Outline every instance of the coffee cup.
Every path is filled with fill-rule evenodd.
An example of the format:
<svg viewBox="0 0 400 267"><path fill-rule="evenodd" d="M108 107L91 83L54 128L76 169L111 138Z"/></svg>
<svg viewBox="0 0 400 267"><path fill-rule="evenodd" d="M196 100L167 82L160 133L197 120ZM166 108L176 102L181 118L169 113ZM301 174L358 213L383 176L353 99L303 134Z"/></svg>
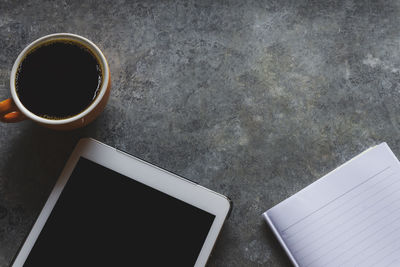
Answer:
<svg viewBox="0 0 400 267"><path fill-rule="evenodd" d="M59 130L70 130L82 127L94 120L103 110L108 100L111 86L110 79L110 73L107 61L100 49L91 41L79 35L67 33L58 33L45 36L36 40L27 46L18 56L13 66L10 77L11 98L0 102L0 121L8 123L17 122L28 119L32 120L48 128Z"/></svg>

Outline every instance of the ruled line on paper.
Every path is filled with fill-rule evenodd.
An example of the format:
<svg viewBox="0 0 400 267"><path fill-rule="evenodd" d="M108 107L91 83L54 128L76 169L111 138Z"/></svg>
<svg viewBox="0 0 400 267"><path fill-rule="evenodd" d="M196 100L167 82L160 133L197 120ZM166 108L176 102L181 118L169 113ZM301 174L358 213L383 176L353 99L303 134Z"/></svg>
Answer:
<svg viewBox="0 0 400 267"><path fill-rule="evenodd" d="M340 265L350 261L355 256L362 254L366 254L367 250L375 246L379 245L379 242L382 242L384 237L385 237L389 234L387 234L381 237L380 241L372 244L365 241L369 241L370 238L386 228L389 225L385 225L385 226L370 234L365 237L359 241L351 247L347 248L347 250L338 257L334 260L333 261L337 260L343 257L343 255L348 254L352 254L346 259L341 261ZM393 215L394 212L398 212L400 210L400 206L396 206L398 207L393 210L389 211L385 216L381 217L380 218L381 221ZM366 244L368 245L366 247L361 245ZM395 201L396 202L400 200L400 198ZM356 249L358 249L358 253L357 250ZM373 250L376 251L376 249Z"/></svg>
<svg viewBox="0 0 400 267"><path fill-rule="evenodd" d="M383 267L386 267L395 266L396 267L400 266L400 259L396 259L392 261L388 264ZM395 264L397 265L394 265Z"/></svg>
<svg viewBox="0 0 400 267"><path fill-rule="evenodd" d="M341 205L330 211L329 210L327 214L324 214L323 218L319 217L310 223L304 226L301 225L299 230L293 234L284 236L285 240L286 241L290 243L290 245L295 246L298 242L302 242L302 240L304 236L309 234L308 231L310 229L310 225L312 226L319 222L320 226L326 228L326 224L320 223L321 219L326 218L326 216L334 214L333 213L333 211L337 211L340 208L345 206L345 204L348 205L348 202L346 202ZM384 190L388 187L392 186L395 184L400 182L400 179L397 179L387 185L383 188L373 194L374 195ZM342 215L354 209L365 202L363 202L363 199L358 203L355 204L357 205L350 206L350 208L342 212ZM372 186L377 186L378 184L382 182L382 180L387 181L388 178L392 177L395 173L392 173L376 183ZM336 220L340 219L340 217L335 217L334 219L329 221L329 225L330 224ZM360 195L361 194L366 192L362 191L361 193L357 195L350 199L351 200L355 199L355 197ZM296 237L297 241L295 240L290 240L294 237ZM362 210L361 211L355 214L356 215L361 214ZM303 233L303 235L298 236L299 233ZM372 187L373 190L377 187ZM300 225L301 223L297 224ZM367 188L370 189L372 188Z"/></svg>
<svg viewBox="0 0 400 267"><path fill-rule="evenodd" d="M305 264L310 265L329 254L333 253L331 252L343 246L347 241L355 239L359 234L364 232L370 227L367 227L365 228L358 232L356 234L349 237L343 242L340 242L342 243L336 245L334 248L327 251L323 254L320 255L316 258L312 259L312 261ZM384 227L373 233L374 234L378 233L383 230L383 229L388 227L394 223L400 220L400 216L397 216L389 225L385 225ZM395 231L400 230L400 226L394 230L389 233L389 234L393 234ZM329 263L318 263L321 264L323 266L327 266L325 265ZM340 255L335 255L335 257L339 257L342 255L338 254ZM305 257L301 258L298 260L302 261ZM326 260L327 260L327 258L323 259ZM372 234L368 236L370 237Z"/></svg>
<svg viewBox="0 0 400 267"><path fill-rule="evenodd" d="M340 236L349 232L350 231L354 230L354 225L350 225L352 226L347 227L347 230L345 227L345 230L336 234L334 237L329 240L325 241L324 243L320 245L320 247L321 249L324 245L329 243L340 237ZM316 239L309 241L308 244L306 246L302 246L301 249L299 249L293 252L293 253L297 254L305 249L311 245L314 244ZM319 236L325 235L327 236L333 233L331 232L327 232L319 231L323 234ZM366 217L368 217L377 216L382 210L370 215ZM378 219L377 222L383 218L385 218L393 214L389 213L386 215ZM334 227L340 228L343 224L339 225L334 225ZM398 202L400 199L400 198L399 198L395 201L393 202ZM363 218L366 219L368 218Z"/></svg>
<svg viewBox="0 0 400 267"><path fill-rule="evenodd" d="M298 257L299 260L301 260L310 255L311 254L315 254L315 252L319 251L324 248L324 246L339 238L341 238L343 233L339 233L334 237L330 239L326 240L325 241L325 242L319 246L316 250L311 251L308 255L302 257ZM387 195L380 199L380 202L382 199L386 199L389 196L393 195L395 193L399 192L400 190L398 190L393 192L392 192L388 195ZM362 231L367 230L365 229L369 227L367 227ZM375 204L377 202L374 202L374 206ZM352 235L355 236L357 235Z"/></svg>
<svg viewBox="0 0 400 267"><path fill-rule="evenodd" d="M375 261L370 261L369 263L364 263L363 267L364 266L368 266L367 265L372 266L376 266L376 265L378 262L380 266L382 262L382 260L391 259L387 257L400 250L400 243L398 238L397 241L393 243L389 244L384 248L379 251L379 252L383 251L387 251L384 249L389 248L388 253L384 254L381 255L380 258L375 259ZM400 230L400 227L397 227L396 230ZM393 250L391 251L390 252L390 247ZM394 230L393 232L395 232ZM394 247L394 251L393 249ZM366 265L364 264L368 264Z"/></svg>
<svg viewBox="0 0 400 267"><path fill-rule="evenodd" d="M329 254L333 253L331 252L343 246L348 241L353 239L359 235L359 234L364 232L369 228L367 227L358 232L356 234L349 237L343 242L342 242L339 244L338 244L333 248L326 251L322 254L315 258L310 262L307 264L310 264ZM308 256L310 256L310 254L309 254L304 257L298 259L301 261L302 261ZM399 220L400 220L400 216L394 220L390 223L393 223ZM381 231L381 229L377 231L377 232Z"/></svg>
<svg viewBox="0 0 400 267"><path fill-rule="evenodd" d="M400 246L398 243L394 250L393 249L390 253L382 255L380 259L373 261L375 262L371 262L373 263L368 265L372 266L376 266L376 264L381 262L382 260L386 259L391 255L399 251L400 250Z"/></svg>
<svg viewBox="0 0 400 267"><path fill-rule="evenodd" d="M343 224L347 227L342 230L342 224L333 223L334 229L340 229L340 232L333 233L324 231L324 230L316 226L317 238L324 235L330 237L334 237L329 239L321 238L325 241L321 244L314 238L305 240L307 243L299 249L294 250L298 245L288 245L291 251L296 260L300 263L300 266L354 266L354 264L346 265L349 259L352 260L352 258L362 254L357 247L362 246L364 251L368 246L369 238L385 230L379 238L385 238L400 230L400 227L391 229L392 225L400 220L399 212L400 208L399 202L400 190L399 186L400 178L398 172L397 175L390 174L390 180L383 178L380 183L374 183L379 190L375 191L374 197L367 196L364 210L358 213L345 216L346 220ZM300 253L303 248L310 244L314 244L318 248L306 254ZM384 243L379 243L376 249L382 247L387 248L391 244L388 240L389 244ZM353 196L351 199L353 203L347 203L350 205L358 202L359 198ZM374 225L384 225L379 229L369 229ZM359 230L354 235L347 236L353 232L347 230ZM299 223L299 227L303 228L304 221ZM342 213L333 214L338 217L341 217ZM333 264L340 259L340 265ZM305 235L309 234L311 230L306 230ZM387 184L381 183L386 180L390 182ZM344 240L339 239L344 236L348 238ZM362 225L357 226L357 223L362 223L367 222ZM353 240L359 239L355 245ZM335 208L336 213L341 211ZM388 230L392 231L385 235ZM367 232L368 236L364 237ZM342 247L346 248L345 252ZM380 188L382 184L385 186Z"/></svg>
<svg viewBox="0 0 400 267"><path fill-rule="evenodd" d="M375 214L368 214L368 212L371 208L375 206L388 197L389 197L399 191L394 190L391 194L383 196L378 200L373 202L370 206L366 207L366 209L360 209L359 213L352 214L352 218L339 224L332 223L342 218L344 214L348 213L348 211L354 209L352 208L347 210L340 214L340 216L336 216L335 220L330 221L325 224L324 226L319 228L319 230L320 234L315 237L304 245L303 245L301 249L299 249L292 252L297 253L302 250L303 250L310 245L314 243L317 239L323 235L327 235L326 236L330 234L334 231L340 228L340 226L345 225L352 225L348 222L359 219L358 216L363 213L367 213L367 216L372 216ZM305 243L303 239L299 239L295 242L290 242L290 246L295 246L299 243L301 242ZM395 182L386 187L386 188L390 186L400 182L400 179L396 179ZM304 234L310 236L310 233L306 232ZM334 228L332 229L328 229L330 228L326 226L330 226ZM383 192L383 188L382 190L378 191L378 193ZM343 232L341 233L336 233L338 234L342 234ZM347 227L350 228L351 230L351 227Z"/></svg>
<svg viewBox="0 0 400 267"><path fill-rule="evenodd" d="M350 192L356 188L367 182L390 168L390 165L379 172L368 178L364 181L348 190L334 199L330 201L321 207L295 222L290 225L283 230L282 231L283 233L287 231L287 230L308 217L322 209L327 206L334 202L338 199Z"/></svg>
<svg viewBox="0 0 400 267"><path fill-rule="evenodd" d="M287 232L282 234L287 240L289 240L294 237L303 232L308 228L314 225L320 221L322 219L329 215L333 212L346 205L348 204L345 200L343 203L331 210L326 210L328 211L324 214L319 216L314 220L309 223L304 227L303 227L299 230L294 230L294 234L288 234ZM350 200L355 198L362 194L364 194L368 191L375 188L374 186L378 185L381 181L382 180L378 180L373 184L368 186L366 190L358 192L358 194L353 196ZM389 178L395 174L393 173L392 173L381 179L385 181ZM386 186L390 186L397 182L399 182L399 180L395 180L394 182ZM316 216L316 213L312 214ZM309 216L309 220L311 217L313 216ZM292 230L293 228L296 225L293 225ZM324 210L326 209L322 209L320 211Z"/></svg>
<svg viewBox="0 0 400 267"><path fill-rule="evenodd" d="M382 247L379 249L374 249L373 253L372 253L365 257L362 258L364 259L356 263L359 264L360 264L375 255L389 246L393 244L390 243L384 243ZM384 238L390 236L397 231L400 230L400 227L399 227L394 230L386 234L384 235L386 236L381 236L381 240L384 241ZM355 255L355 256L359 255L363 252L375 246L377 244L369 244L369 246L368 246L361 251L362 252ZM354 258L352 257L350 257L350 258L344 261L340 262L340 265L342 265L349 262ZM377 232L373 233L376 234L376 233Z"/></svg>
<svg viewBox="0 0 400 267"><path fill-rule="evenodd" d="M266 212L265 216L275 224L275 232L281 239L282 244L295 264L302 267L332 267L336 266L347 267L400 266L400 163L385 142L357 156L339 169L329 173L312 186L307 187Z"/></svg>
<svg viewBox="0 0 400 267"><path fill-rule="evenodd" d="M366 267L369 264L367 263L363 263L361 266L360 263L361 262L359 262L352 264L344 264L346 263L334 264L332 265L331 262L324 259L326 261L319 262L317 261L323 258L322 257L308 263L304 263L306 264L301 266L313 267L312 266L318 267L321 266L329 267L327 266L360 266ZM400 230L400 227L398 227L390 234L392 234L397 231ZM336 257L340 258L341 255L337 255ZM385 257L385 255L380 258L381 259ZM377 266L374 264L370 265L373 266ZM384 249L383 249L379 251L384 251ZM379 260L375 262L380 262L380 260ZM389 245L393 245L393 242L392 244Z"/></svg>
<svg viewBox="0 0 400 267"><path fill-rule="evenodd" d="M366 257L361 261L359 263L365 262L366 261L377 254L381 253L380 252L385 250L386 248L394 246L393 245L393 243L389 242L391 243L386 243L386 245L385 245L378 250L375 250L374 253L371 254ZM381 238L384 240L383 237L386 237L391 236L396 232L400 230L400 226L399 226ZM399 241L398 237L397 239L396 237L397 241ZM396 219L395 221L397 221Z"/></svg>
<svg viewBox="0 0 400 267"><path fill-rule="evenodd" d="M354 195L348 195L349 199L344 199L345 204L341 203L329 211L327 205L318 209L322 211L325 209L331 214L324 214L323 217L327 216L315 226L315 221L311 221L315 228L305 229L307 225L303 219L298 221L296 227L293 224L292 228L300 228L294 233L301 235L292 240L293 242L287 242L292 236L286 235L285 240L293 254L297 261L304 264L312 266L316 263L319 263L314 266L343 266L341 265L329 265L328 259L334 262L336 257L341 259L341 264L345 264L348 259L343 257L347 251L341 252L338 248L346 245L349 250L353 249L359 245L365 246L364 241L384 229L380 229L371 233L367 237L360 240L356 246L352 243L346 244L353 239L359 238L370 231L371 224L367 224L357 229L356 223L373 219L372 224L380 224L382 220L386 220L388 217L398 221L400 217L395 216L400 208L399 201L400 189L399 185L400 181L399 177L393 173L381 177L377 181L367 185L365 181L352 188L354 191L362 185L367 186L360 192L355 192ZM301 250L308 251L311 245L318 245L318 248L310 253L303 254ZM360 230L343 241L337 240L339 238L351 234L354 229ZM360 207L356 209L357 213L352 214L348 211L354 211L354 207L361 203L365 204L363 208ZM343 215L349 220L344 221L335 220ZM333 237L328 239L324 238L324 242L317 240L323 236ZM374 176L381 174L389 168L385 168ZM298 239L303 235L307 236L306 240ZM325 221L333 216L334 221ZM303 241L303 244L299 249L298 244ZM335 243L337 247L328 247ZM324 262L319 262L322 257ZM321 220L318 216L315 220ZM384 243L379 246L387 246ZM327 229L331 229L331 231L326 232ZM398 208L393 210L394 206ZM340 197L344 197L343 193ZM326 225L321 226L321 223ZM317 229L318 231L311 231Z"/></svg>

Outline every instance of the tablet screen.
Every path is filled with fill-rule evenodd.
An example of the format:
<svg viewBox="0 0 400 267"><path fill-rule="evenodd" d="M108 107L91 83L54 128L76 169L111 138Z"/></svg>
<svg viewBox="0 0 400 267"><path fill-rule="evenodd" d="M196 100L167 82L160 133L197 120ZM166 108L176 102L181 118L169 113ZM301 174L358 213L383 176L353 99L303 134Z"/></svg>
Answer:
<svg viewBox="0 0 400 267"><path fill-rule="evenodd" d="M179 266L190 266L194 265L213 222L215 216L209 213L93 162L81 157L76 166L29 255L24 266Z"/></svg>

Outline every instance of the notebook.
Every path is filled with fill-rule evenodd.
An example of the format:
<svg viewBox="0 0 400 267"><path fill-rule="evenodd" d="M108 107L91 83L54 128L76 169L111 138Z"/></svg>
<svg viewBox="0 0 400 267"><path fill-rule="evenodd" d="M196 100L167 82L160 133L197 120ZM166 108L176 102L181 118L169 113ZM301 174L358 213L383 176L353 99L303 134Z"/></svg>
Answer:
<svg viewBox="0 0 400 267"><path fill-rule="evenodd" d="M282 202L265 212L263 216L295 266L364 266L400 266L400 163L386 143L379 145L369 149Z"/></svg>

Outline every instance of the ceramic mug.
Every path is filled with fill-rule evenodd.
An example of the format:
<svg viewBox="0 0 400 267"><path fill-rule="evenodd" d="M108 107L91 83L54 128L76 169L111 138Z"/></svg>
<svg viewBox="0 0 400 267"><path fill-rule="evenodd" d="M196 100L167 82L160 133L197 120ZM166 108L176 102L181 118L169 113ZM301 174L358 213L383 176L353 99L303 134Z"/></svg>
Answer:
<svg viewBox="0 0 400 267"><path fill-rule="evenodd" d="M30 44L20 53L15 62L11 71L10 82L11 98L0 102L0 121L8 123L17 122L27 119L30 119L48 128L59 130L70 130L82 127L94 120L103 110L108 100L111 88L110 73L107 61L100 49L91 41L81 36L68 33L58 33L45 36L36 40ZM102 77L102 82L94 101L89 104L83 111L67 118L55 119L47 118L36 115L25 107L21 102L18 96L16 88L16 82L18 69L21 63L29 52L38 47L46 43L58 40L66 40L70 42L75 42L89 50L96 58L101 69Z"/></svg>

